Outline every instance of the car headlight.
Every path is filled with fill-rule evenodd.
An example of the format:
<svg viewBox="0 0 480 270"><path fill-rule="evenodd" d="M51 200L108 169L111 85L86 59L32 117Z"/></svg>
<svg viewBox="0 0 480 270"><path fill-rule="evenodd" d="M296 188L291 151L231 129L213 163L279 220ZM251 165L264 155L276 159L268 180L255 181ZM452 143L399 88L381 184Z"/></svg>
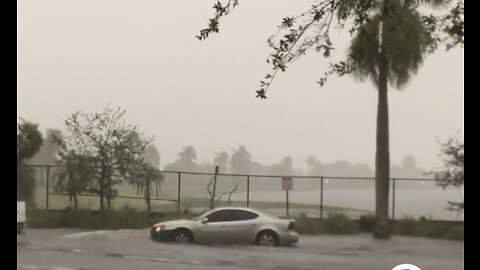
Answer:
<svg viewBox="0 0 480 270"><path fill-rule="evenodd" d="M157 232L159 232L165 228L165 225L163 224L161 224L157 226L156 225L154 231Z"/></svg>

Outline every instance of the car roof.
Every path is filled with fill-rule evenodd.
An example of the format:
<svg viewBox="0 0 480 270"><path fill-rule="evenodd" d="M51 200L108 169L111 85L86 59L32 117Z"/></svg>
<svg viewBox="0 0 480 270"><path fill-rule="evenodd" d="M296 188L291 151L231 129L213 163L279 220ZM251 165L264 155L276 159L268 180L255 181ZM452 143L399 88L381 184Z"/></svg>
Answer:
<svg viewBox="0 0 480 270"><path fill-rule="evenodd" d="M256 211L256 209L245 207L218 207L211 210L243 210L252 211Z"/></svg>
<svg viewBox="0 0 480 270"><path fill-rule="evenodd" d="M210 211L210 212L214 211L223 210L243 210L253 212L260 215L264 216L268 216L276 218L279 218L267 212L252 208L248 207L218 207L211 210Z"/></svg>

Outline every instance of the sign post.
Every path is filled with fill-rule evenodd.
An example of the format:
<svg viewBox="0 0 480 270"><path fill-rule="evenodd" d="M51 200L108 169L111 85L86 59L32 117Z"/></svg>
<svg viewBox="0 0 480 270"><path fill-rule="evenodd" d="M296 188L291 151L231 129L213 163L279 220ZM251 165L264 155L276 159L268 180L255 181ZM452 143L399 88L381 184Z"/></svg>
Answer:
<svg viewBox="0 0 480 270"><path fill-rule="evenodd" d="M211 200L210 209L213 209L215 206L215 194L216 190L217 176L219 172L219 166L217 166L219 165L215 166L215 172L214 177L213 190L212 195L213 193Z"/></svg>
<svg viewBox="0 0 480 270"><path fill-rule="evenodd" d="M286 191L286 214L288 218L289 216L289 190L292 190L293 188L293 178L291 177L282 177L282 190Z"/></svg>

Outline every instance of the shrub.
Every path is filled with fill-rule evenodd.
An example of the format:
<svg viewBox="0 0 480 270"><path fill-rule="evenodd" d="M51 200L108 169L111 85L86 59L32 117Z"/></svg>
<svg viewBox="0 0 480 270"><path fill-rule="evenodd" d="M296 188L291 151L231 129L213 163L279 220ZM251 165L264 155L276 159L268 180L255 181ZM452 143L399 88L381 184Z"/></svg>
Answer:
<svg viewBox="0 0 480 270"><path fill-rule="evenodd" d="M460 226L456 226L451 230L444 235L446 237L444 238L455 240L464 240L464 226L462 225L458 225Z"/></svg>
<svg viewBox="0 0 480 270"><path fill-rule="evenodd" d="M416 235L417 230L417 221L412 217L407 216L404 219L395 221L393 228L393 232L400 235Z"/></svg>
<svg viewBox="0 0 480 270"><path fill-rule="evenodd" d="M296 220L296 228L298 233L303 234L314 234L318 233L319 229L319 222L311 219L307 219L305 215L303 214L302 214L299 219Z"/></svg>
<svg viewBox="0 0 480 270"><path fill-rule="evenodd" d="M53 228L57 227L91 229L121 229L125 228L136 229L145 228L150 226L150 218L146 213L140 212L135 212L133 208L126 207L119 211L113 211L97 212L86 210L45 211L37 210L28 211L27 221L30 227L43 228Z"/></svg>
<svg viewBox="0 0 480 270"><path fill-rule="evenodd" d="M402 220L395 221L394 229L394 233L401 235L416 236L426 237L431 238L438 238L456 240L464 240L464 225L456 225L453 223L442 221L434 221L425 219L421 219L418 221L410 217L408 217Z"/></svg>
<svg viewBox="0 0 480 270"><path fill-rule="evenodd" d="M341 234L353 234L358 232L358 228L357 224L348 218L345 214L341 213L329 213L326 219L321 222L320 230L322 233Z"/></svg>
<svg viewBox="0 0 480 270"><path fill-rule="evenodd" d="M375 217L372 215L362 215L361 217L360 215L359 223L358 221L360 231L365 232L372 232L374 228L375 221Z"/></svg>

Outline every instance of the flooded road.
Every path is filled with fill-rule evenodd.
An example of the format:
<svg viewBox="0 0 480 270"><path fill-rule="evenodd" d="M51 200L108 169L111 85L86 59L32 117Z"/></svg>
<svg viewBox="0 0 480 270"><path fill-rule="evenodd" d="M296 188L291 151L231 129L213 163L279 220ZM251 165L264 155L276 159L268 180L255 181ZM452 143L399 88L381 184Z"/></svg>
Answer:
<svg viewBox="0 0 480 270"><path fill-rule="evenodd" d="M209 269L228 270L246 269L297 270L329 269L346 270L357 269L382 270L391 269L396 265L404 263L412 263L423 269L447 270L464 268L464 242L393 236L392 240L384 241L373 240L370 235L364 234L352 236L334 236L330 235L302 236L298 245L290 247L268 248L252 246L212 246L168 244L151 241L148 230L87 231L68 229L29 229L26 236L17 236L17 269L44 270L104 270L108 269L123 270L142 270L157 269L187 270L192 269L205 270Z"/></svg>

